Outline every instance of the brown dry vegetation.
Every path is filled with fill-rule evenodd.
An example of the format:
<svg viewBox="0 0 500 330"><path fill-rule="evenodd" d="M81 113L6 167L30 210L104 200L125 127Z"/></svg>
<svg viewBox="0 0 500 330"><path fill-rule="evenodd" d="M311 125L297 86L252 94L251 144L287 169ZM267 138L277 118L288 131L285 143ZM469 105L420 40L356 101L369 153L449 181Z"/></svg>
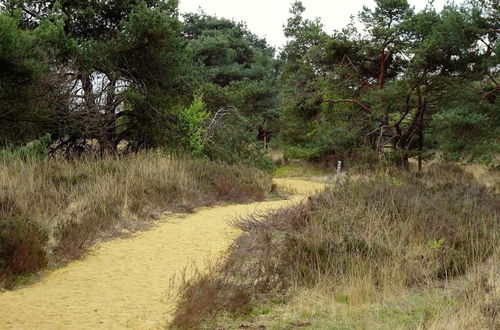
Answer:
<svg viewBox="0 0 500 330"><path fill-rule="evenodd" d="M0 164L0 287L13 286L19 275L29 274L50 265L81 257L88 247L101 240L119 235L128 230L141 229L162 212L188 212L198 207L224 201L239 202L262 200L271 189L271 179L266 173L239 166L231 166L200 160L173 158L150 153L135 155L124 158L92 159L73 161L62 160L5 162Z"/></svg>
<svg viewBox="0 0 500 330"><path fill-rule="evenodd" d="M361 180L330 188L305 202L288 209L280 210L262 218L249 218L236 221L235 225L246 232L233 244L226 259L184 285L172 326L177 328L220 327L237 328L243 323L249 327L292 328L301 327L320 328L432 328L477 329L499 327L500 281L498 262L500 197L491 190L476 183L471 176L456 166L436 165L421 177L397 171L384 171L367 180Z"/></svg>

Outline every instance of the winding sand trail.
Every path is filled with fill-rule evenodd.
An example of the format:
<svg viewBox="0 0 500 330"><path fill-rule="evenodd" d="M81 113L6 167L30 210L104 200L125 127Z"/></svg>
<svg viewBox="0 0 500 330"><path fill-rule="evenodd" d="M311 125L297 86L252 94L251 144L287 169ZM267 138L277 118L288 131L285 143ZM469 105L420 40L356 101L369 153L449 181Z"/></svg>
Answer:
<svg viewBox="0 0 500 330"><path fill-rule="evenodd" d="M203 208L192 214L166 217L156 223L156 226L147 231L135 233L130 238L118 239L96 245L84 259L70 263L66 267L55 270L38 282L25 288L0 294L0 329L156 329L165 327L169 320L171 310L174 306L173 295L167 295L167 292L175 292L177 284L169 280L182 272L186 267L190 269L196 267L203 268L206 262L220 257L239 233L227 223L233 217L255 212L264 212L291 204L324 187L322 183L288 179L275 179L276 184L294 189L298 193L288 200L272 201L239 205L231 205Z"/></svg>

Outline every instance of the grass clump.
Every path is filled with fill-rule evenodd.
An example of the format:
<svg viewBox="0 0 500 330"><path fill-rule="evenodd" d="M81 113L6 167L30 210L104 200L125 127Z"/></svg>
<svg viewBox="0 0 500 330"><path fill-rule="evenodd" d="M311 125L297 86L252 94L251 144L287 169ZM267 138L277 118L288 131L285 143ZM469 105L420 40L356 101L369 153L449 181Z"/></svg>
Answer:
<svg viewBox="0 0 500 330"><path fill-rule="evenodd" d="M489 283L490 289L471 284L473 288L464 298L460 284L455 291L452 284L472 275L471 283L476 283L477 277L486 274L477 270L497 257L499 240L498 216L500 211L500 198L490 190L474 182L472 177L455 166L437 166L420 177L397 171L388 170L368 180L359 180L325 190L307 201L290 208L277 211L262 219L248 218L237 221L236 226L245 232L233 245L225 261L216 266L207 274L201 274L185 284L181 293L181 300L172 325L181 328L198 327L220 321L220 316L250 315L252 310L272 306L270 298L292 302L299 292L316 291L324 295L323 305L307 303L292 313L285 307L270 307L283 315L293 315L286 325L274 322L281 315L271 312L258 318L273 326L291 328L294 323L314 327L314 323L324 326L343 325L347 328L378 328L389 325L388 318L396 321L391 326L403 328L428 327L437 322L450 307L445 302L431 308L432 301L438 302L449 296L451 301L465 301L472 306L485 303L473 297L492 295L500 289L500 285ZM478 307L477 326L487 326L496 312L487 307ZM489 304L499 298L491 297ZM309 306L319 307L310 311ZM366 315L360 319L355 315ZM362 324L357 319L367 321Z"/></svg>
<svg viewBox="0 0 500 330"><path fill-rule="evenodd" d="M120 158L65 160L60 159L38 160L32 159L21 161L0 163L0 287L9 287L16 277L37 271L49 265L56 265L72 259L80 258L88 248L97 242L120 235L124 232L144 228L162 212L189 212L200 206L205 206L220 202L241 202L262 200L271 189L271 177L264 172L241 166L233 166L196 159L183 159L151 153L145 153Z"/></svg>

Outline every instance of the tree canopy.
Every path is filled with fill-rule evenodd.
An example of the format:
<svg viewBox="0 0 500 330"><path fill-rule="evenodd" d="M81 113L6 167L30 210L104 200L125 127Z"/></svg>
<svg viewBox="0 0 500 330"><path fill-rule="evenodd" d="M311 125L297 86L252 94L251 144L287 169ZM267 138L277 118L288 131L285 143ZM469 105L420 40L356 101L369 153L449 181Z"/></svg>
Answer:
<svg viewBox="0 0 500 330"><path fill-rule="evenodd" d="M275 146L283 148L289 157L316 159L330 154L366 151L406 166L408 157L424 158L438 149L451 159L465 158L488 162L500 152L500 116L498 105L500 65L499 61L500 11L497 0L469 0L460 5L449 3L439 12L430 4L418 12L405 0L376 0L374 9L365 7L344 29L327 33L320 21L303 18L305 8L300 1L293 2L284 31L287 42L277 55L264 39L252 33L244 23L208 15L202 12L179 15L177 0L68 1L6 0L0 10L0 146L18 145L49 134L52 138L52 150L69 156L93 150L105 154L161 147L177 152L185 152L231 162L260 162L260 166L269 167L263 151L271 139Z"/></svg>
<svg viewBox="0 0 500 330"><path fill-rule="evenodd" d="M499 20L488 17L498 15L498 6L491 2L470 1L460 6L449 4L439 13L430 5L418 13L405 0L377 0L375 9L364 8L357 20L345 28L330 35L324 32L320 22L307 20L302 17L303 7L299 1L294 4L285 30L289 39L281 55L283 62L281 82L284 102L282 112L283 123L282 138L284 144L293 156L317 157L338 151L352 151L366 148L393 156L404 164L409 156L423 156L426 150L438 148L453 157L492 157L499 151L499 121L497 103L499 66L498 55Z"/></svg>

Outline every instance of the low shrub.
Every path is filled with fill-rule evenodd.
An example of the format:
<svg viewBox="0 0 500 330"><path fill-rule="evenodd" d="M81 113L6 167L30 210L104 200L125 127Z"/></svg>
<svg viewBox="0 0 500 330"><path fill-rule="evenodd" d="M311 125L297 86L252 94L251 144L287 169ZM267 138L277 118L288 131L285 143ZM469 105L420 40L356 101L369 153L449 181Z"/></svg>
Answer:
<svg viewBox="0 0 500 330"><path fill-rule="evenodd" d="M51 136L48 134L23 146L13 147L9 147L0 149L0 162L10 162L17 161L36 160L45 159L49 153L49 149L51 142Z"/></svg>
<svg viewBox="0 0 500 330"><path fill-rule="evenodd" d="M249 218L237 220L234 224L245 232L231 248L225 261L207 274L201 274L186 283L181 291L181 298L172 326L183 328L199 327L201 323L223 313L239 313L247 311L256 299L275 295L286 296L292 287L312 287L324 282L330 283L338 294L345 295L348 288L371 288L365 295L368 299L384 292L431 287L437 283L446 282L466 273L492 256L498 244L500 204L500 197L486 188L475 183L470 175L453 166L439 166L419 177L397 170L389 170L368 180L359 180L328 189L304 202L290 208L277 211L263 218ZM200 292L210 296L209 302L199 298Z"/></svg>
<svg viewBox="0 0 500 330"><path fill-rule="evenodd" d="M266 153L261 142L254 141L258 133L254 123L235 109L233 109L223 116L215 127L206 137L204 148L205 154L212 160L222 161L229 164L241 164L247 166L262 169L260 170L270 171L274 170L275 166L272 160Z"/></svg>
<svg viewBox="0 0 500 330"><path fill-rule="evenodd" d="M47 265L48 259L45 247L48 238L47 233L38 226L35 222L28 219L17 218L3 219L0 218L0 284L4 283L5 286L10 286L10 281L14 276L25 275L42 269Z"/></svg>
<svg viewBox="0 0 500 330"><path fill-rule="evenodd" d="M269 192L271 188L268 174L245 166L237 165L229 166L214 162L198 161L190 163L189 171L192 172L199 184L203 186L209 187L208 198L211 196L216 200L236 202L243 202L246 200L264 200L266 192ZM267 183L263 190L263 181Z"/></svg>
<svg viewBox="0 0 500 330"><path fill-rule="evenodd" d="M219 202L242 202L262 200L271 189L271 177L265 172L237 165L228 165L197 159L185 159L153 153L143 153L120 158L64 160L58 159L17 161L0 163L0 227L3 231L2 245L10 244L8 248L2 246L0 276L8 272L16 274L33 272L44 267L47 263L56 264L81 257L89 247L98 242L121 234L124 229L133 230L144 228L162 212L188 212L198 207L210 205ZM18 269L13 260L18 242L29 245L30 257L40 256L40 261L26 262ZM38 236L37 228L44 228L48 239ZM5 239L12 236L11 241Z"/></svg>

